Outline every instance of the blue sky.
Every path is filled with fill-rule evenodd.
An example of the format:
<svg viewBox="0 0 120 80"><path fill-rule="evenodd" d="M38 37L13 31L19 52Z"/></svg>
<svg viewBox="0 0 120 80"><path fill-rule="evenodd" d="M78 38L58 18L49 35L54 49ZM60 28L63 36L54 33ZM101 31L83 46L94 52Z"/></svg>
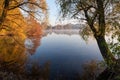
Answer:
<svg viewBox="0 0 120 80"><path fill-rule="evenodd" d="M74 19L65 19L63 22L63 19L60 23L59 19L60 18L59 15L60 17L59 10L60 10L58 5L57 5L55 1L57 0L46 0L47 2L48 7L49 11L49 22L51 25L55 25L61 23L59 24L65 24L70 23L75 24L79 22Z"/></svg>
<svg viewBox="0 0 120 80"><path fill-rule="evenodd" d="M57 4L56 6L55 0L46 0L48 5L49 13L49 21L51 25L55 25L56 23L56 21L58 17L58 11L59 13L58 9Z"/></svg>

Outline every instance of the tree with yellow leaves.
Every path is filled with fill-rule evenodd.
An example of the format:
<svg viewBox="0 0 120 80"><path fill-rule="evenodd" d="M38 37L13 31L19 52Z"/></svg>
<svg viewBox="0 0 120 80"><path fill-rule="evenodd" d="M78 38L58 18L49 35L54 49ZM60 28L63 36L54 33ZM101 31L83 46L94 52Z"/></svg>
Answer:
<svg viewBox="0 0 120 80"><path fill-rule="evenodd" d="M2 32L5 32L7 29L7 31L9 30L13 31L15 29L20 31L18 32L24 32L19 29L19 28L23 28L24 25L25 27L26 22L25 17L28 16L26 17L32 16L38 20L36 17L40 16L40 14L45 14L46 14L47 6L46 1L44 0L1 0L0 3L0 30L6 30ZM23 13L27 13L26 15ZM42 16L44 15L41 15ZM13 29L10 29L11 28Z"/></svg>

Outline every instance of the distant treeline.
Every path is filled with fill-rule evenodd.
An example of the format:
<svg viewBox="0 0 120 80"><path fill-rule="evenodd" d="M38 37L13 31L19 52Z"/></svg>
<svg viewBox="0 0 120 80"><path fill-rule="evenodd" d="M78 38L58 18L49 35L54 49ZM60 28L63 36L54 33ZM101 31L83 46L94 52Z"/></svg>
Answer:
<svg viewBox="0 0 120 80"><path fill-rule="evenodd" d="M61 24L53 26L48 26L47 29L53 29L57 30L70 29L80 29L84 27L84 25L82 24L73 24L69 23L71 24L59 25Z"/></svg>

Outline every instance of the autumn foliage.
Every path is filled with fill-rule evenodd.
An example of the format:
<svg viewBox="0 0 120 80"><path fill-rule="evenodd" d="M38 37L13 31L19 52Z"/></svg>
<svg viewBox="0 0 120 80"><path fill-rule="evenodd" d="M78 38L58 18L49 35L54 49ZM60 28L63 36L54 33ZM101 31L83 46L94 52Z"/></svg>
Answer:
<svg viewBox="0 0 120 80"><path fill-rule="evenodd" d="M36 15L39 14L39 17L41 17L40 14L43 14L43 18L47 9L46 1L44 0L0 0L0 45L0 64L2 64L3 68L8 68L8 70L11 70L15 68L18 69L22 68L21 64L22 65L24 65L24 61L25 62L27 57L25 53L26 51L24 43L27 37L31 39L31 37L35 38L39 38L33 41L33 42L35 46L32 52L36 49L37 45L39 45L39 43L35 43L40 41L35 41L40 39L42 33L42 29L40 23L40 21L36 19ZM40 11L38 14L35 10ZM14 64L17 63L17 65ZM20 71L18 70L17 70L18 72Z"/></svg>
<svg viewBox="0 0 120 80"><path fill-rule="evenodd" d="M40 34L42 33L40 22L42 22L37 19L39 13L39 17L45 17L43 18L44 20L46 16L44 15L47 15L47 7L46 0L27 0L29 1L21 0L1 0L0 3L0 11L1 9L0 14L0 35L3 36L14 36L18 37L23 38L23 41L27 36L28 35L35 35Z"/></svg>

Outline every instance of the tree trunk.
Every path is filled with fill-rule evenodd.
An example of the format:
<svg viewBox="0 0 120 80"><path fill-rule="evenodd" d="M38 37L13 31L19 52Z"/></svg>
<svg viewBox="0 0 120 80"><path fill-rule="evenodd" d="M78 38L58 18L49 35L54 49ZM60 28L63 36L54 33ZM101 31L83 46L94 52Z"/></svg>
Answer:
<svg viewBox="0 0 120 80"><path fill-rule="evenodd" d="M101 36L104 36L105 34L105 28L106 30L105 21L105 13L104 9L105 9L103 5L104 5L104 1L102 0L97 0L97 5L98 9L97 10L98 14L98 18L99 28L99 32Z"/></svg>
<svg viewBox="0 0 120 80"><path fill-rule="evenodd" d="M104 37L105 36L95 36L96 40L98 44L98 46L102 55L104 59L107 63L107 64L111 64L111 63L115 62L116 59L115 58L112 54L109 48L108 47L108 46Z"/></svg>
<svg viewBox="0 0 120 80"><path fill-rule="evenodd" d="M98 33L94 32L94 35L98 44L100 51L107 64L108 65L109 65L115 62L116 59L115 58L112 54L112 53L108 47L108 44L106 43L105 36L105 28L106 30L105 21L105 16L104 12L105 14L104 10L104 6L102 5L104 5L104 1L102 0L96 0L98 9L97 8L98 12L98 19L99 27L98 25L99 30Z"/></svg>

